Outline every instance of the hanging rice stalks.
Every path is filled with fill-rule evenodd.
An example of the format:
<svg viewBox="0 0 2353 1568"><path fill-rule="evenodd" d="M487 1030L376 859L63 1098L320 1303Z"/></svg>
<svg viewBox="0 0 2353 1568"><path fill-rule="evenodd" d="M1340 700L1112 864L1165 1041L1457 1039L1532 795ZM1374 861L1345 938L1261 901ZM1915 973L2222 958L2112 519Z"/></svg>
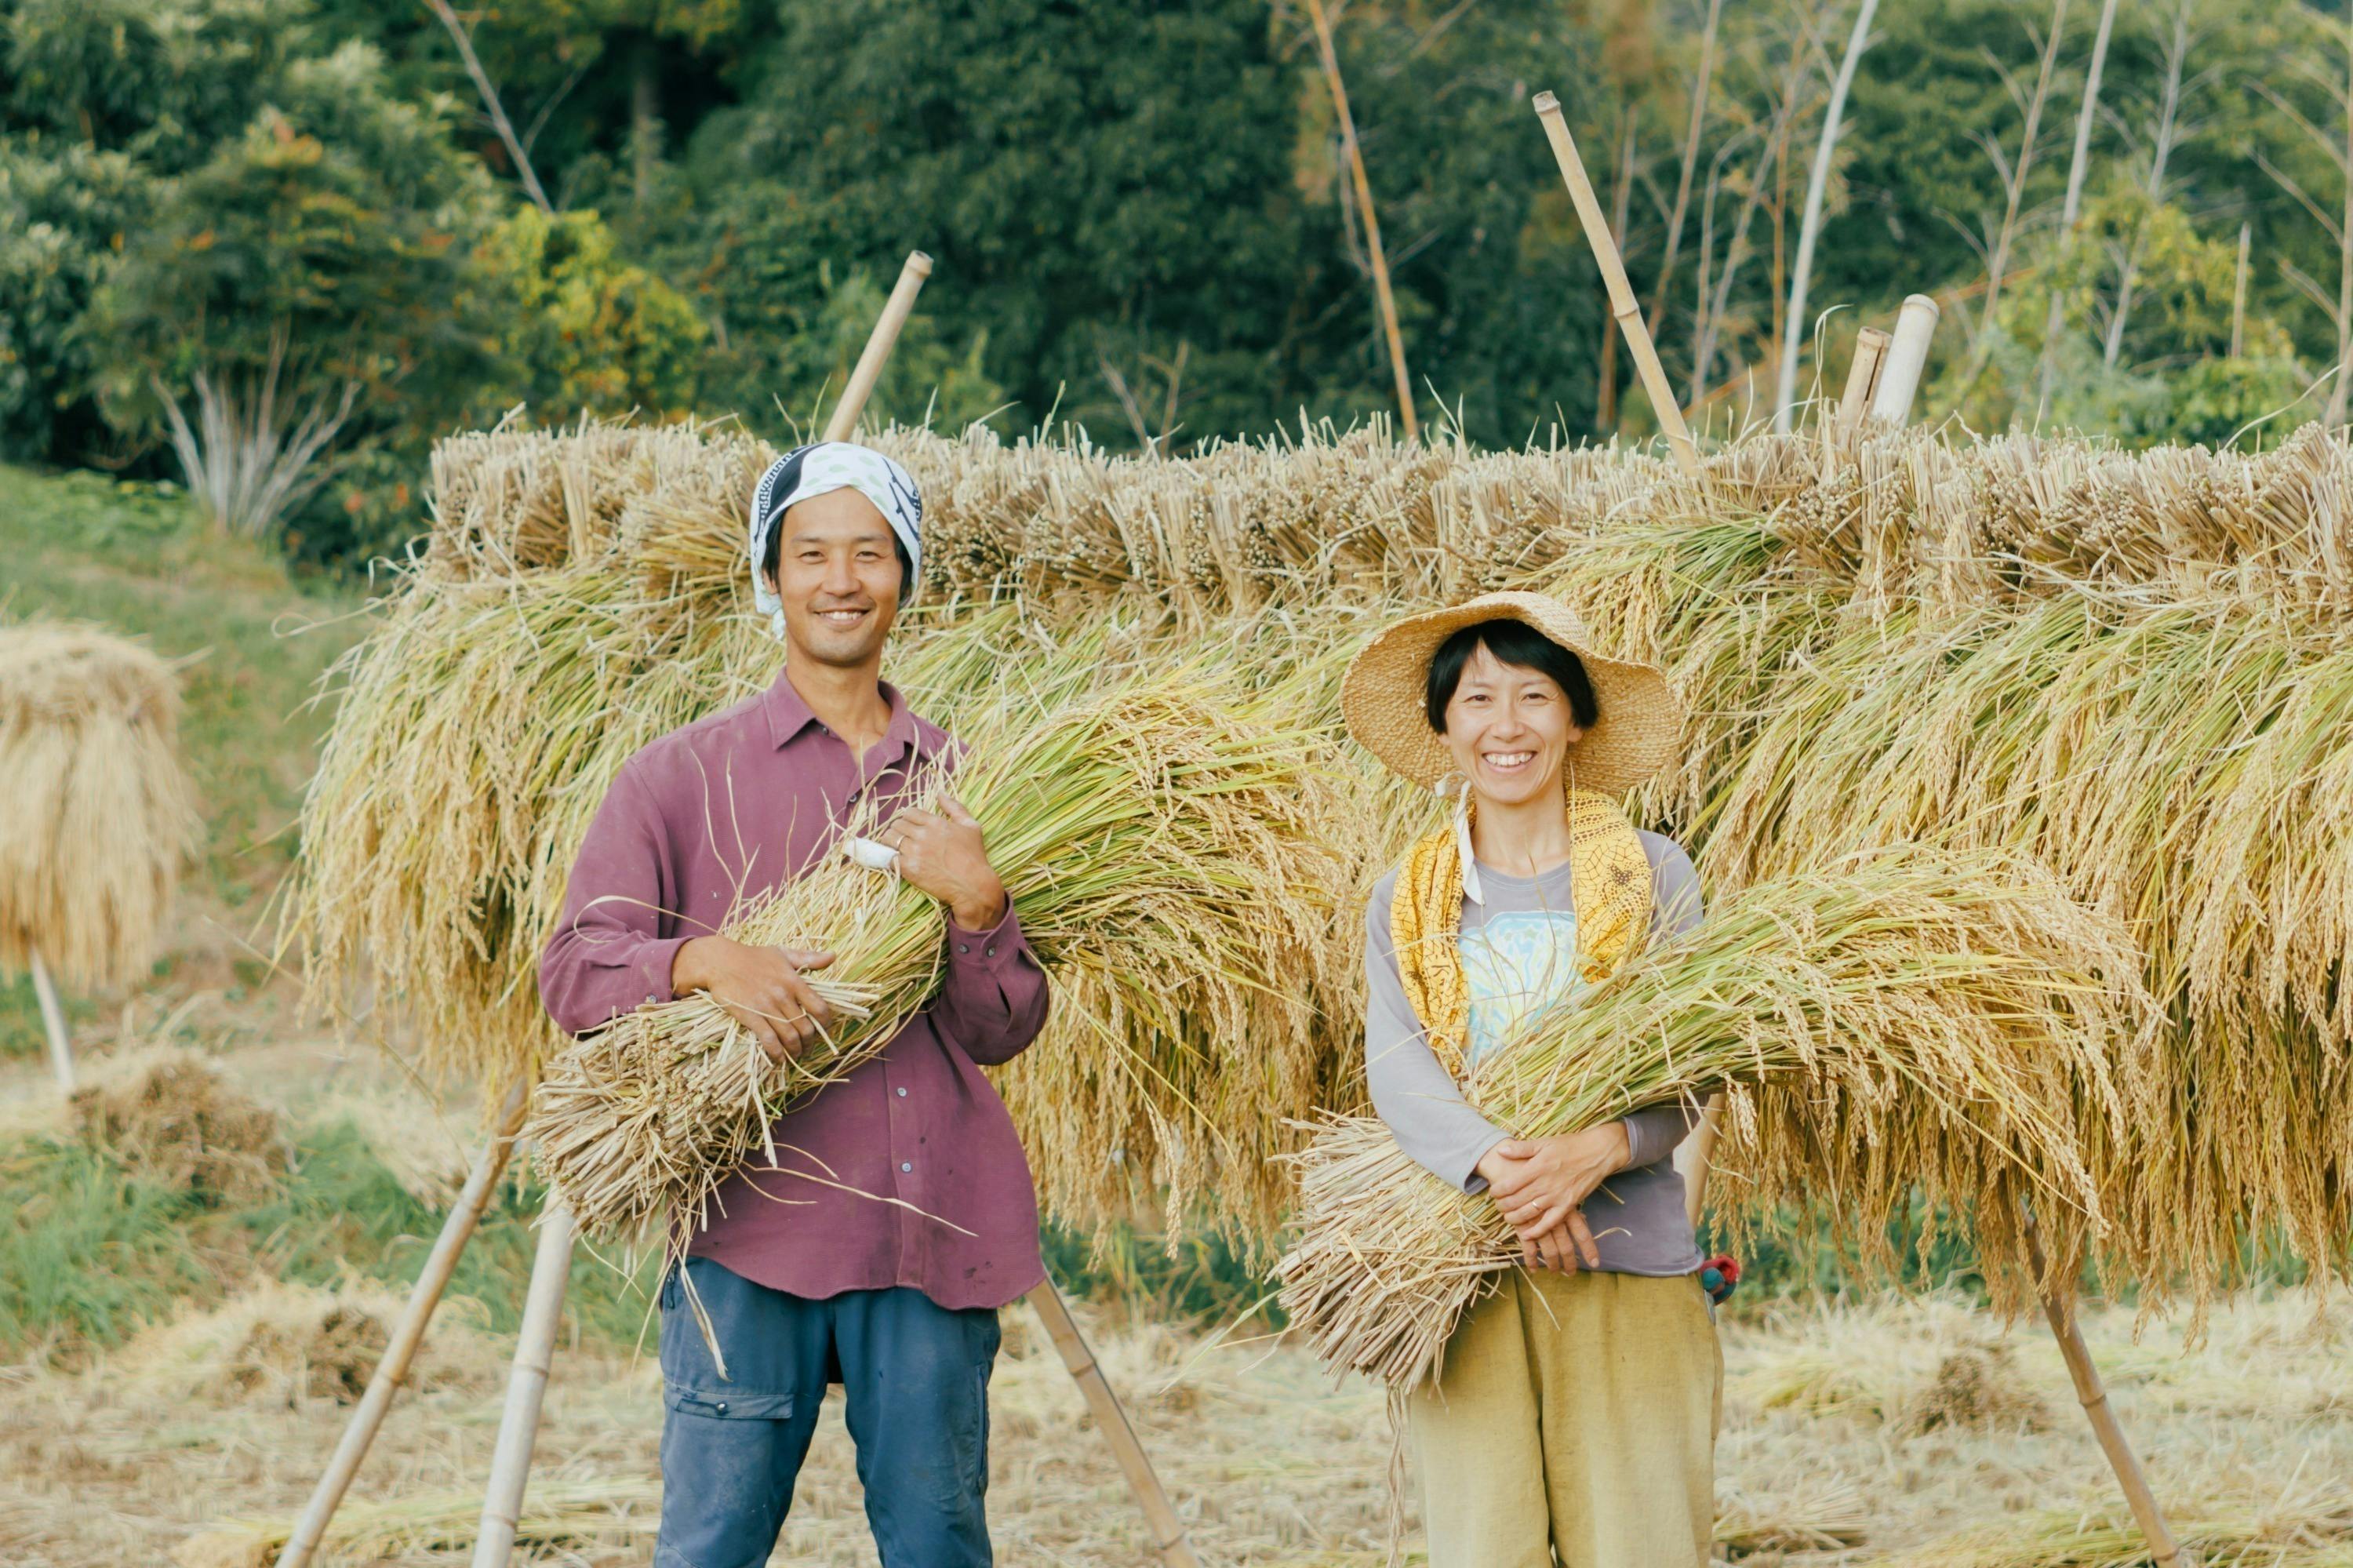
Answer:
<svg viewBox="0 0 2353 1568"><path fill-rule="evenodd" d="M1464 1090L1485 1115L1523 1138L1566 1132L1733 1084L1736 1127L1757 1117L1756 1086L1803 1080L1778 1109L1820 1129L1829 1192L1873 1222L1900 1210L1915 1186L1969 1218L1991 1277L2007 1279L2014 1301L2028 1285L2015 1221L2021 1201L2035 1198L2048 1229L2096 1233L2104 1194L2094 1160L2131 1138L2154 1020L2129 944L2031 865L2001 855L1952 856L1891 853L1757 887L1716 908L1696 930L1647 952L1569 1009L1481 1062ZM1302 1157L1303 1237L1282 1264L1284 1305L1325 1360L1407 1387L1440 1372L1443 1346L1462 1315L1521 1255L1493 1199L1463 1194L1410 1160L1377 1118L1335 1120Z"/></svg>
<svg viewBox="0 0 2353 1568"><path fill-rule="evenodd" d="M1279 1007L1267 1017L1268 978L1316 963L1325 891L1314 877L1321 858L1301 831L1312 735L1265 705L1244 701L1193 669L1128 674L1064 701L1014 673L957 722L970 758L957 768L954 790L981 821L1025 934L1051 971L1082 977L1098 999L1099 1049L1120 1050L1120 1024L1140 1025L1150 1038L1227 1055L1306 1038L1304 1014ZM728 934L758 945L818 945L838 954L835 966L811 981L839 1014L828 1041L780 1065L712 1000L699 994L641 1009L565 1051L551 1066L526 1128L540 1166L587 1234L615 1234L672 1213L700 1229L711 1192L748 1157L776 1164L767 1124L798 1098L873 1055L937 988L943 942L937 906L908 885L836 858L737 913ZM1144 1064L1181 1096L1206 1069L1180 1049ZM1063 667L1068 685L1095 666L1084 654Z"/></svg>
<svg viewBox="0 0 2353 1568"><path fill-rule="evenodd" d="M177 748L178 693L172 666L146 648L89 627L35 622L0 628L0 976L26 969L36 951L69 984L87 989L125 983L145 973L184 860L196 846L199 823Z"/></svg>

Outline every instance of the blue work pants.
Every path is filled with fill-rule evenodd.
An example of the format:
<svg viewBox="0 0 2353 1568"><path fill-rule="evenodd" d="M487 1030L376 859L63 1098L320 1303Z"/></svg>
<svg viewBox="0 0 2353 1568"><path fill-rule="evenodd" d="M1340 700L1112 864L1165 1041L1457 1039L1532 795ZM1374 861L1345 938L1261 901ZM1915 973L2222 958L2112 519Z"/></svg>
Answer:
<svg viewBox="0 0 2353 1568"><path fill-rule="evenodd" d="M684 1266L725 1359L728 1377L722 1379L679 1279L671 1276L662 1288L660 1341L666 1414L660 1452L664 1498L654 1568L759 1568L767 1562L786 1515L828 1382L840 1382L869 1519L882 1568L987 1568L993 1560L986 1526L987 1386L1000 1337L995 1311L943 1309L914 1288L853 1291L817 1301L755 1285L708 1259L690 1258Z"/></svg>

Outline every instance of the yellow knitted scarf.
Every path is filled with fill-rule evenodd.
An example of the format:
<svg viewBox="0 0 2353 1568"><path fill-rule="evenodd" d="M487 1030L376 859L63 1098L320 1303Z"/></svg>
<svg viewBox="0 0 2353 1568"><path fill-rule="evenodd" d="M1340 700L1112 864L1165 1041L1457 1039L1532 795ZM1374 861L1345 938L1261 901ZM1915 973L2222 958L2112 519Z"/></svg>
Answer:
<svg viewBox="0 0 2353 1568"><path fill-rule="evenodd" d="M1470 1002L1458 946L1463 895L1463 870L1455 831L1451 826L1419 840L1407 856L1396 884L1391 906L1392 939L1407 999L1426 1029L1432 1050L1459 1080L1464 1075ZM1622 810L1609 797L1572 789L1566 794L1579 973L1588 983L1600 980L1640 947L1648 932L1652 905L1652 874L1639 838Z"/></svg>

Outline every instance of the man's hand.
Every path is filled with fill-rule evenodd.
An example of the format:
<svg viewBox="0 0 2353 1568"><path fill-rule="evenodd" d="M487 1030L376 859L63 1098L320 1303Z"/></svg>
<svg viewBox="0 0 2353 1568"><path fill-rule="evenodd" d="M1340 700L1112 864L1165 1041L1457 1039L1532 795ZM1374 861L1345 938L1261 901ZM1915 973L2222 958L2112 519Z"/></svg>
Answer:
<svg viewBox="0 0 2353 1568"><path fill-rule="evenodd" d="M911 807L900 811L878 836L881 842L899 851L899 874L907 883L945 905L958 926L968 931L987 931L1004 918L1008 901L1004 885L988 859L980 824L960 802L944 793L939 813Z"/></svg>
<svg viewBox="0 0 2353 1568"><path fill-rule="evenodd" d="M1581 1205L1608 1177L1625 1168L1630 1153L1626 1127L1615 1121L1580 1132L1535 1139L1508 1139L1483 1156L1476 1170L1488 1180L1490 1193L1521 1241L1525 1264L1574 1271L1580 1257L1587 1267L1598 1266L1599 1253Z"/></svg>
<svg viewBox="0 0 2353 1568"><path fill-rule="evenodd" d="M695 938L676 949L672 966L672 989L679 993L703 991L753 1033L770 1058L782 1065L801 1054L831 1021L830 1010L803 977L803 972L821 969L834 961L831 952L746 946L721 936Z"/></svg>

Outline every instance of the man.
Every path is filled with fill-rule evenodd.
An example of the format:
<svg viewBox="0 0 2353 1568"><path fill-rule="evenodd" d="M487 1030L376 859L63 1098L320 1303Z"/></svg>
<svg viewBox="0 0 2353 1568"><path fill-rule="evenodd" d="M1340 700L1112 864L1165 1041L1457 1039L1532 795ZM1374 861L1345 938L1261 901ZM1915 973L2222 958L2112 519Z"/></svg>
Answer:
<svg viewBox="0 0 2353 1568"><path fill-rule="evenodd" d="M902 877L944 906L944 977L937 996L874 1059L796 1104L774 1127L777 1165L743 1168L719 1191L712 1222L661 1291L664 1499L656 1568L755 1568L774 1548L828 1381L841 1382L871 1523L884 1568L965 1568L992 1562L985 1520L988 1379L999 1339L995 1311L1042 1280L1034 1190L1007 1110L976 1065L1008 1061L1037 1035L1048 991L970 813L944 795L938 813L899 804L928 774L954 767L952 743L878 676L895 613L920 579L920 497L901 465L864 447L825 442L782 458L761 478L750 511L750 556L756 601L786 647L785 666L768 691L655 741L623 767L588 832L573 871L565 915L542 959L541 995L559 1027L584 1033L641 1004L704 991L780 1060L809 1046L829 1017L806 977L831 954L746 947L718 934L732 907L838 854L841 821L864 799L880 806ZM724 1362L723 1378L695 1318L699 1305Z"/></svg>

